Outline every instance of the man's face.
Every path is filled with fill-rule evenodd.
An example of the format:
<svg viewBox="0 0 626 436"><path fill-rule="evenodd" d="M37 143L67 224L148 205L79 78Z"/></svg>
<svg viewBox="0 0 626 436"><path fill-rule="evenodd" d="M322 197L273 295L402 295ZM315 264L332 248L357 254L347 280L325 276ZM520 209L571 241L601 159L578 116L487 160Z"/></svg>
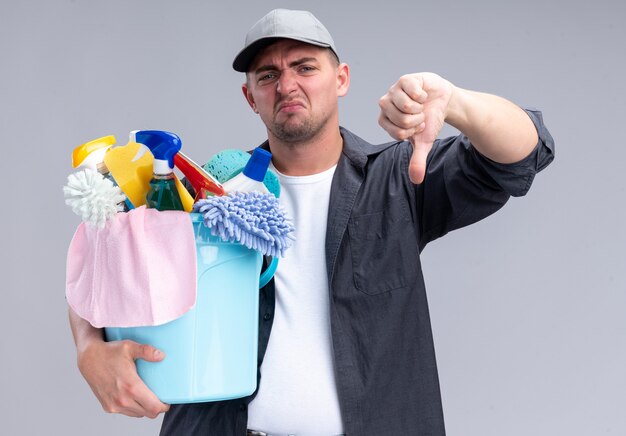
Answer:
<svg viewBox="0 0 626 436"><path fill-rule="evenodd" d="M309 140L330 124L331 120L338 126L338 97L345 95L349 84L348 67L344 64L338 65L326 49L293 40L279 40L259 53L247 73L247 82L243 86L243 91L251 107L258 113L272 135L284 142L293 144Z"/></svg>

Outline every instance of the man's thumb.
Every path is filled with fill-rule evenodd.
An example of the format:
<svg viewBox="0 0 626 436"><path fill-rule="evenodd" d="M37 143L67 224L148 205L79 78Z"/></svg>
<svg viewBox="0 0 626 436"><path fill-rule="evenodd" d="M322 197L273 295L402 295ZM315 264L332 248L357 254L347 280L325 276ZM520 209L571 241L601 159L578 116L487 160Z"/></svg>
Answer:
<svg viewBox="0 0 626 436"><path fill-rule="evenodd" d="M411 181L415 184L421 184L424 180L426 172L426 164L428 155L432 147L433 143L425 143L414 137L410 138L410 140L413 145L413 153L409 165L409 176Z"/></svg>
<svg viewBox="0 0 626 436"><path fill-rule="evenodd" d="M133 355L133 359L142 359L146 361L155 362L161 361L165 357L165 353L152 346L145 344L136 344L136 346L132 353Z"/></svg>

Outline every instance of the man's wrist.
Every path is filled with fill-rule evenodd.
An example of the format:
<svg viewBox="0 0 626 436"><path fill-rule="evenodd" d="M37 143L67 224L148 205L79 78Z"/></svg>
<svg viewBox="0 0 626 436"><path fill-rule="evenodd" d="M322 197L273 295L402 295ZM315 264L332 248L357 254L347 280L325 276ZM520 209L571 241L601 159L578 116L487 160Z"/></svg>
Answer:
<svg viewBox="0 0 626 436"><path fill-rule="evenodd" d="M452 88L451 96L446 109L445 122L455 128L464 133L468 129L470 122L470 111L467 110L469 103L468 103L471 98L470 91L451 84Z"/></svg>

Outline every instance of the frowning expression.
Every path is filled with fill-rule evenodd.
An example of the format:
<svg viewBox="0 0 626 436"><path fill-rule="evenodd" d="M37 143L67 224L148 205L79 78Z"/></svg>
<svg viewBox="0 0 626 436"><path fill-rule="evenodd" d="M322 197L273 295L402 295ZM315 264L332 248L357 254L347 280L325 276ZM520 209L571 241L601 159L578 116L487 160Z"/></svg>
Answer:
<svg viewBox="0 0 626 436"><path fill-rule="evenodd" d="M268 129L268 133L287 143L296 143L308 141L325 128L338 128L338 97L345 95L349 84L349 74L347 65L338 63L328 49L292 40L278 40L257 55L247 74L247 80L243 87L243 91L250 106L258 113Z"/></svg>

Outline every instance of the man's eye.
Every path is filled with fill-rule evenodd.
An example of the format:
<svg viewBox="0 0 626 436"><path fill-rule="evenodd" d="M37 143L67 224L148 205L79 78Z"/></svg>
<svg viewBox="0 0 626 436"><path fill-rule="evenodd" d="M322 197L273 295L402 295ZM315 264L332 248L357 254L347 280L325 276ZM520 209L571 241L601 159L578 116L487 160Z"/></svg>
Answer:
<svg viewBox="0 0 626 436"><path fill-rule="evenodd" d="M272 73L268 73L259 77L258 80L259 82L268 81L274 79L276 76L276 74Z"/></svg>
<svg viewBox="0 0 626 436"><path fill-rule="evenodd" d="M309 72L314 71L315 68L311 66L304 65L300 67L300 71L303 72Z"/></svg>

